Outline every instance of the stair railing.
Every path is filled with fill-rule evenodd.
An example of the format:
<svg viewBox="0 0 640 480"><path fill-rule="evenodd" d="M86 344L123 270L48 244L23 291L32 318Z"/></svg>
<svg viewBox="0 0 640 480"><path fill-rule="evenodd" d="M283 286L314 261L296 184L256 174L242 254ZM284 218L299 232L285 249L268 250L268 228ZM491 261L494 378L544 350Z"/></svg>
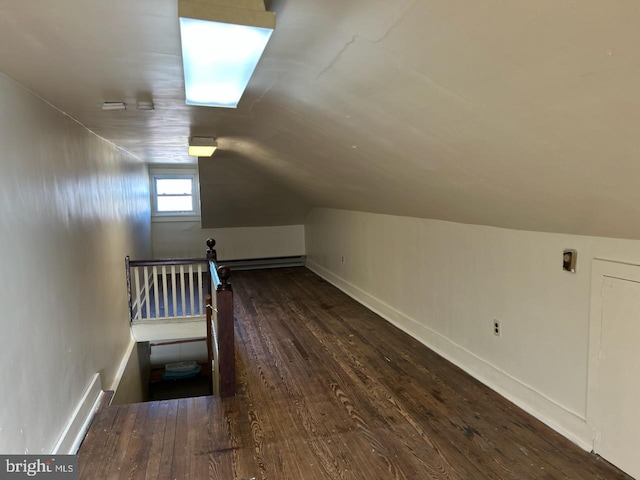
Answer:
<svg viewBox="0 0 640 480"><path fill-rule="evenodd" d="M204 297L206 293L205 288L209 281L209 275L206 258L192 258L149 260L131 260L125 257L130 316L131 322L159 319L190 319L196 317L204 318L205 314Z"/></svg>
<svg viewBox="0 0 640 480"><path fill-rule="evenodd" d="M218 265L214 239L209 238L207 242L207 260L209 264L210 280L207 298L207 315L208 357L212 372L213 393L224 397L235 396L236 388L235 359L234 319L233 290L229 281L231 273L230 268Z"/></svg>
<svg viewBox="0 0 640 480"><path fill-rule="evenodd" d="M151 260L132 260L127 256L125 260L130 316L132 327L139 324L150 325L155 320L191 320L199 318L206 320L208 361L207 370L211 377L212 393L226 397L235 395L236 388L233 290L229 281L231 273L230 267L218 265L214 239L209 238L207 242L206 258L194 258Z"/></svg>

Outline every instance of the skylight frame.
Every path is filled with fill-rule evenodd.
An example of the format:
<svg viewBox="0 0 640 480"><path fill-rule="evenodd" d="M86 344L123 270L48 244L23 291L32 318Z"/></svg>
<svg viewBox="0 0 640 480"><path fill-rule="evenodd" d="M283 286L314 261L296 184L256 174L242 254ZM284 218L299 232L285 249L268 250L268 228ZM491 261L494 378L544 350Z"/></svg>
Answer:
<svg viewBox="0 0 640 480"><path fill-rule="evenodd" d="M221 4L221 0L196 1L192 0L179 0L179 15L185 87L186 104L200 106L228 108L236 108L251 78L275 27L275 14L265 11L261 0L251 0L242 2L242 9Z"/></svg>

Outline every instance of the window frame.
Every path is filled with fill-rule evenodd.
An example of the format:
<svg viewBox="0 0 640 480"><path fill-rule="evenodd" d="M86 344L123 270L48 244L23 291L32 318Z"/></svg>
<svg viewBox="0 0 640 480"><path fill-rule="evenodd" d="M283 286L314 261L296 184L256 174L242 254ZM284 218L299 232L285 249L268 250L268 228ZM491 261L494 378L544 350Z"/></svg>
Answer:
<svg viewBox="0 0 640 480"><path fill-rule="evenodd" d="M149 172L150 179L151 209L152 218L159 219L179 219L184 220L192 218L199 218L200 212L199 180L197 171L184 169L154 169ZM164 179L189 179L192 183L192 210L186 211L168 212L158 211L158 197L156 181Z"/></svg>

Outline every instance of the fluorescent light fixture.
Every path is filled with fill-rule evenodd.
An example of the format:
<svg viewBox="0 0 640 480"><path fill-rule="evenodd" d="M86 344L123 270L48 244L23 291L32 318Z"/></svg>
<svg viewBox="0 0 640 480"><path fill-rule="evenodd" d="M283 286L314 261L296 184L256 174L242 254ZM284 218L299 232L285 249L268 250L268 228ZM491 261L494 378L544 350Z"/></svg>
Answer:
<svg viewBox="0 0 640 480"><path fill-rule="evenodd" d="M108 111L126 110L126 103L122 102L104 102L102 108L103 110Z"/></svg>
<svg viewBox="0 0 640 480"><path fill-rule="evenodd" d="M154 106L153 102L139 101L137 104L137 109L139 110L148 111L152 111L154 110Z"/></svg>
<svg viewBox="0 0 640 480"><path fill-rule="evenodd" d="M191 137L189 141L189 156L202 157L211 157L217 148L217 144L214 138L210 137Z"/></svg>
<svg viewBox="0 0 640 480"><path fill-rule="evenodd" d="M179 11L186 96L186 104L191 105L236 108L275 27L275 13L265 11L262 0L250 0L243 2L243 8L231 7L215 3L222 0L179 0Z"/></svg>

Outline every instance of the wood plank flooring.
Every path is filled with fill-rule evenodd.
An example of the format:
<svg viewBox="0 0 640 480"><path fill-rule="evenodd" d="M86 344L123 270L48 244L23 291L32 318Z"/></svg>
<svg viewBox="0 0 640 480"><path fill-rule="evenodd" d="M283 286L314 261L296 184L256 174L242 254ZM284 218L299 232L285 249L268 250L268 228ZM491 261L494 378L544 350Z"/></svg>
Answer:
<svg viewBox="0 0 640 480"><path fill-rule="evenodd" d="M81 479L230 479L317 480L382 479L630 479L601 458L583 451L303 267L233 273L236 306L236 347L239 394L231 399L204 397L108 407L98 414L82 446L79 458Z"/></svg>

